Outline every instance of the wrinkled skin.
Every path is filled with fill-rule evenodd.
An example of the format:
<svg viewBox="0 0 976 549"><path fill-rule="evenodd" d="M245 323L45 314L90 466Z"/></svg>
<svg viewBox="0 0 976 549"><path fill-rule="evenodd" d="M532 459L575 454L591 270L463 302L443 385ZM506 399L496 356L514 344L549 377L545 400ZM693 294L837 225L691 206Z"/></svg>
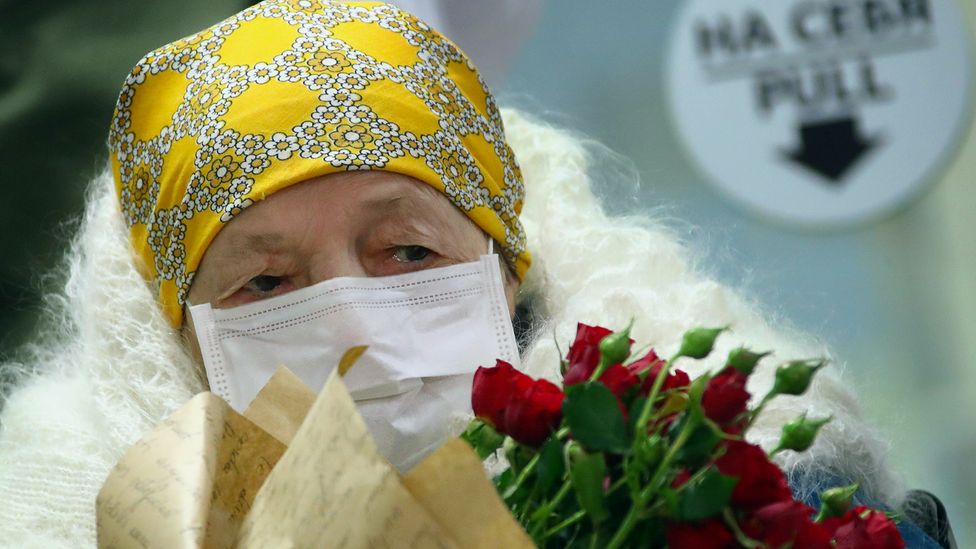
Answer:
<svg viewBox="0 0 976 549"><path fill-rule="evenodd" d="M442 194L428 185L408 176L390 172L376 171L333 174L309 180L276 192L245 210L227 224L209 246L197 270L188 298L191 304L211 303L214 308L227 308L275 296L339 276L385 276L473 261L487 252L487 236ZM183 332L189 351L201 365L202 361L190 314L186 314ZM512 271L503 265L509 310L514 312L514 302L519 283Z"/></svg>

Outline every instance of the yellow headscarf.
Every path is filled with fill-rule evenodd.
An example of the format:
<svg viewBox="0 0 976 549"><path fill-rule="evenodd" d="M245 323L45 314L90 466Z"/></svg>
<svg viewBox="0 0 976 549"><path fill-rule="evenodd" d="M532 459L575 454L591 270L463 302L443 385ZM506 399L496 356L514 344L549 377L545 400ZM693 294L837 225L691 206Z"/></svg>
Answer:
<svg viewBox="0 0 976 549"><path fill-rule="evenodd" d="M161 305L175 327L182 325L182 308L195 271L208 246L224 224L249 205L285 187L319 176L347 170L378 169L409 175L436 188L503 247L503 255L521 279L531 263L518 217L524 192L520 171L504 136L503 126L495 102L473 65L456 46L416 18L392 6L376 2L334 2L314 0L267 0L203 31L149 53L134 67L123 86L110 132L111 155L121 205L137 255L144 260L147 278L156 282Z"/></svg>

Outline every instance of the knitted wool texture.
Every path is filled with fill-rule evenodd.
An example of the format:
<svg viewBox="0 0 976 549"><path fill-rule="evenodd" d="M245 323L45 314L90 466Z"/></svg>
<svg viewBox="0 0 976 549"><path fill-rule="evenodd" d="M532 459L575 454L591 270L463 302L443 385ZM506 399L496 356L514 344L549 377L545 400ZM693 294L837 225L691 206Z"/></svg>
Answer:
<svg viewBox="0 0 976 549"><path fill-rule="evenodd" d="M201 370L190 359L137 269L114 194L112 176L107 172L94 182L87 214L67 264L70 274L64 293L54 297L56 311L47 336L24 363L2 365L9 370L41 370L10 395L0 419L0 547L53 549L95 546L94 500L103 479L126 448L204 386ZM769 325L758 307L696 269L689 252L671 233L647 218L614 218L604 213L589 184L586 149L576 137L536 123L513 111L503 111L510 142L522 165L528 191L522 218L536 260L518 299L532 301L539 320L536 336L523 355L523 366L530 374L558 378L554 330L558 341L571 341L577 321L616 327L635 317L634 339L654 344L667 356L687 328L702 324L730 324L735 331L720 338L716 353L702 366L714 368L729 349L742 343L775 350L780 358L824 355L826 350L815 340ZM814 416L833 414L836 419L825 428L813 449L805 454L782 453L776 458L787 471L829 470L840 478L860 480L870 494L895 507L899 492L885 464L884 449L862 421L852 396L831 370L820 373L807 396L775 400L750 435L768 449L778 441L781 424L807 409ZM751 379L751 388L760 394L771 385L773 365L764 361Z"/></svg>

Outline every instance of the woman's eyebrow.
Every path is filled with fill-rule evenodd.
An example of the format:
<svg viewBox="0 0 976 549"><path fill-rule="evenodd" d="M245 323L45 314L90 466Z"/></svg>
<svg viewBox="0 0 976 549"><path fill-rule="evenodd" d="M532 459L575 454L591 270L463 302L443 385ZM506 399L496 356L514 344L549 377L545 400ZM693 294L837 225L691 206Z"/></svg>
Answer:
<svg viewBox="0 0 976 549"><path fill-rule="evenodd" d="M281 247L282 243L285 239L283 235L274 233L266 234L251 233L253 234L247 234L235 235L227 249L229 255L235 256L268 253L278 251Z"/></svg>
<svg viewBox="0 0 976 549"><path fill-rule="evenodd" d="M432 204L420 197L406 193L392 196L377 198L366 201L363 204L374 218L380 218L384 221L395 218L399 220L406 220L413 224L423 221L426 225L437 227L445 225L444 211L436 204Z"/></svg>
<svg viewBox="0 0 976 549"><path fill-rule="evenodd" d="M372 199L365 202L364 205L369 211L385 212L402 209L409 206L410 202L409 197L404 195L398 195L390 197L384 197Z"/></svg>

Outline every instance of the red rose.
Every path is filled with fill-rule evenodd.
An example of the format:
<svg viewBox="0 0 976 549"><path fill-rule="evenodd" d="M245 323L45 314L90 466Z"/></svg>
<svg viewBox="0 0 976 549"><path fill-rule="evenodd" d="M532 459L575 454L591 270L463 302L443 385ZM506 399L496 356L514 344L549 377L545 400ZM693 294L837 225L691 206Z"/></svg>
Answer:
<svg viewBox="0 0 976 549"><path fill-rule="evenodd" d="M717 519L711 519L698 523L668 523L665 532L668 549L730 549L739 547L732 532L728 529L722 521Z"/></svg>
<svg viewBox="0 0 976 549"><path fill-rule="evenodd" d="M723 475L735 477L739 479L733 491L731 499L733 506L754 508L781 501L792 501L792 495L782 471L769 460L765 452L758 446L741 441L730 441L726 444L727 452L716 460L716 467Z"/></svg>
<svg viewBox="0 0 976 549"><path fill-rule="evenodd" d="M769 547L782 547L787 545L793 549L831 549L831 535L829 530L822 525L814 523L811 518L814 509L797 501L781 501L759 508L740 522L740 526L748 536L764 543Z"/></svg>
<svg viewBox="0 0 976 549"><path fill-rule="evenodd" d="M606 369L598 380L605 385L619 399L632 387L636 385L640 382L639 378L635 375L627 368L619 364L615 364Z"/></svg>
<svg viewBox="0 0 976 549"><path fill-rule="evenodd" d="M526 445L539 445L558 424L561 418L561 407L564 394L557 386L545 380L534 380L504 361L498 360L495 367L489 368L481 367L475 372L472 389L472 407L476 416L489 423L497 430Z"/></svg>
<svg viewBox="0 0 976 549"><path fill-rule="evenodd" d="M645 394L649 393L655 379L666 362L658 356L653 349L644 356L630 364L628 368L633 374L638 375L646 371L644 382L642 388ZM673 372L668 373L662 385L661 390L665 391L688 386L691 383L688 374L681 370L676 370Z"/></svg>
<svg viewBox="0 0 976 549"><path fill-rule="evenodd" d="M599 348L599 343L604 337L613 333L611 330L597 326L591 326L578 322L576 337L568 352L567 357L568 366L563 379L564 387L587 381L593 373L597 366L601 355Z"/></svg>
<svg viewBox="0 0 976 549"><path fill-rule="evenodd" d="M628 367L636 376L647 370L654 368L652 373L656 374L665 363L665 361L659 357L653 349L650 349L647 354L628 365Z"/></svg>
<svg viewBox="0 0 976 549"><path fill-rule="evenodd" d="M824 521L824 525L828 530L832 530L836 549L901 549L905 548L905 543L894 522L883 513L863 506L858 506L851 509L841 517L833 517Z"/></svg>
<svg viewBox="0 0 976 549"><path fill-rule="evenodd" d="M688 387L691 383L689 375L682 370L677 369L668 375L662 387L666 390Z"/></svg>
<svg viewBox="0 0 976 549"><path fill-rule="evenodd" d="M745 412L750 395L745 388L748 377L737 369L731 367L727 367L710 380L702 396L702 405L705 415L720 425L726 425L733 421L736 417Z"/></svg>
<svg viewBox="0 0 976 549"><path fill-rule="evenodd" d="M532 384L532 379L528 376L517 370L511 364L498 359L495 366L490 368L479 367L473 376L472 393L472 408L475 415L479 418L489 423L497 430L504 432L505 428L504 415L514 397L523 398Z"/></svg>
<svg viewBox="0 0 976 549"><path fill-rule="evenodd" d="M511 402L505 414L505 423L504 432L520 443L531 446L540 446L558 425L561 419L561 406L565 396L561 389L547 380L540 379L533 381L528 391L523 395L517 395Z"/></svg>

